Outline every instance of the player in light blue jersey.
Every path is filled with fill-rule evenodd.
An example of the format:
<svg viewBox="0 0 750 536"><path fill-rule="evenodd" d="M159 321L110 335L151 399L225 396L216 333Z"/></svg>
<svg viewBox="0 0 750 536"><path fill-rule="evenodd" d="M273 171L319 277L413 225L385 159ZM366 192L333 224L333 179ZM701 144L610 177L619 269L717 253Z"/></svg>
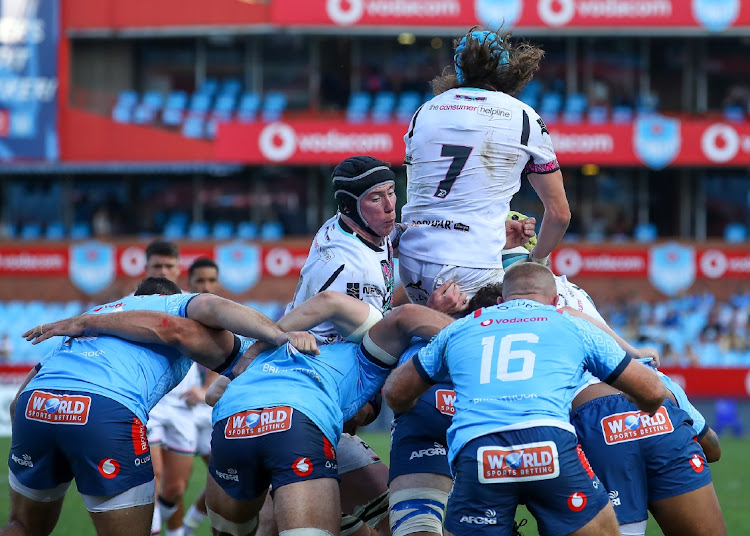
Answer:
<svg viewBox="0 0 750 536"><path fill-rule="evenodd" d="M651 370L630 358L610 336L583 320L556 311L557 295L554 278L548 268L529 262L507 271L503 285L503 305L482 309L442 330L418 356L395 371L385 386L385 399L395 411L405 411L435 382L450 374L456 392L454 421L448 433L449 458L456 481L448 505L446 529L459 536L471 533L511 534L517 504L525 503L538 522L541 534L619 535L616 517L604 491L577 445L568 417L572 397L585 369L629 393L643 411L654 413L665 398L665 387Z"/></svg>
<svg viewBox="0 0 750 536"><path fill-rule="evenodd" d="M306 333L287 334L261 313L214 296L181 294L178 286L165 278L147 278L140 286L135 296L100 306L78 317L36 327L23 335L35 343L57 335L71 335L44 359L21 390L15 409L9 465L11 507L9 523L0 534L49 534L56 526L64 496L73 477L99 534L144 536L149 533L154 497L153 473L145 428L148 412L160 398L183 378L193 359L219 372L231 367L242 349L238 337L220 329L224 324L241 334L280 344L292 340L305 351L317 351L313 337ZM115 337L127 326L135 343Z"/></svg>

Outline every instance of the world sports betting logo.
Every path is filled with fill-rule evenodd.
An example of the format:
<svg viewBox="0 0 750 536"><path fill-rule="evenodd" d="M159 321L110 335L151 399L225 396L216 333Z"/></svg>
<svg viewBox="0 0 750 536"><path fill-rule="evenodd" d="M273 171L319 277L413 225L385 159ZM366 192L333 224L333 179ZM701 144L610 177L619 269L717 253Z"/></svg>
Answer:
<svg viewBox="0 0 750 536"><path fill-rule="evenodd" d="M652 416L636 411L615 414L601 419L601 426L606 444L610 445L671 433L674 428L666 409L662 407Z"/></svg>
<svg viewBox="0 0 750 536"><path fill-rule="evenodd" d="M560 472L556 444L551 441L546 441L507 447L480 447L477 451L478 466L479 472L478 478L481 483L519 482L542 480L556 478Z"/></svg>
<svg viewBox="0 0 750 536"><path fill-rule="evenodd" d="M34 391L28 400L25 413L26 419L47 423L62 424L85 425L88 421L89 412L91 403L91 398L87 396L75 395L61 395L48 393L40 391Z"/></svg>
<svg viewBox="0 0 750 536"><path fill-rule="evenodd" d="M454 390L440 389L435 392L436 398L436 408L443 414L450 416L454 416L456 411L454 405L456 397L456 394Z"/></svg>
<svg viewBox="0 0 750 536"><path fill-rule="evenodd" d="M225 439L240 439L257 437L273 433L285 431L290 429L292 425L292 408L288 407L277 407L260 410L249 410L234 414L227 421L225 428Z"/></svg>

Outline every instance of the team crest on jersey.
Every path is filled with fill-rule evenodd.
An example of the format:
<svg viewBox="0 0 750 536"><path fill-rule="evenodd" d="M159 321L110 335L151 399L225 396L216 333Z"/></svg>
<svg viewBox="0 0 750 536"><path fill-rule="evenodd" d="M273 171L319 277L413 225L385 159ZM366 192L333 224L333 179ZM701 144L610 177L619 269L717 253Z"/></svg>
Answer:
<svg viewBox="0 0 750 536"><path fill-rule="evenodd" d="M477 18L482 25L488 28L496 28L502 26L505 28L509 28L515 25L521 16L523 4L521 0L475 0L475 10Z"/></svg>
<svg viewBox="0 0 750 536"><path fill-rule="evenodd" d="M28 400L25 412L25 417L30 420L47 423L62 424L85 425L88 421L91 400L90 396L53 394L40 391L34 391Z"/></svg>
<svg viewBox="0 0 750 536"><path fill-rule="evenodd" d="M673 296L691 286L695 280L696 274L695 250L691 247L675 243L669 243L652 247L649 251L649 279L653 286L667 296Z"/></svg>
<svg viewBox="0 0 750 536"><path fill-rule="evenodd" d="M724 30L733 24L736 20L739 14L740 8L740 0L692 0L692 9L695 19L708 30L716 32Z"/></svg>
<svg viewBox="0 0 750 536"><path fill-rule="evenodd" d="M241 439L257 437L273 433L286 431L290 429L292 425L292 408L281 406L273 408L266 408L262 410L250 410L237 413L228 418L225 427L225 439Z"/></svg>
<svg viewBox="0 0 750 536"><path fill-rule="evenodd" d="M439 389L435 391L436 399L436 408L443 414L450 416L454 416L456 411L454 405L456 397L456 394L454 390L444 389Z"/></svg>
<svg viewBox="0 0 750 536"><path fill-rule="evenodd" d="M360 297L360 283L347 283L346 286L346 294L357 299L361 298Z"/></svg>
<svg viewBox="0 0 750 536"><path fill-rule="evenodd" d="M74 285L87 294L95 294L105 289L114 281L116 268L115 249L112 244L107 244L96 241L90 241L79 244L71 245L70 250L69 276Z"/></svg>
<svg viewBox="0 0 750 536"><path fill-rule="evenodd" d="M637 119L634 124L633 134L634 138L633 143L635 153L644 164L653 169L661 169L667 166L678 156L681 146L681 124L679 120L658 116Z"/></svg>
<svg viewBox="0 0 750 536"><path fill-rule="evenodd" d="M609 445L617 444L670 433L675 430L666 408L662 407L652 416L635 411L620 413L605 417L600 421L605 441Z"/></svg>
<svg viewBox="0 0 750 536"><path fill-rule="evenodd" d="M217 264L221 267L218 278L223 287L234 293L241 293L253 287L257 282L260 276L261 266L260 248L256 246L240 241L236 241L215 247L215 256Z"/></svg>
<svg viewBox="0 0 750 536"><path fill-rule="evenodd" d="M477 450L478 472L478 478L481 483L521 482L551 479L559 476L560 470L556 445L552 440L506 447L493 446L489 447L481 447Z"/></svg>

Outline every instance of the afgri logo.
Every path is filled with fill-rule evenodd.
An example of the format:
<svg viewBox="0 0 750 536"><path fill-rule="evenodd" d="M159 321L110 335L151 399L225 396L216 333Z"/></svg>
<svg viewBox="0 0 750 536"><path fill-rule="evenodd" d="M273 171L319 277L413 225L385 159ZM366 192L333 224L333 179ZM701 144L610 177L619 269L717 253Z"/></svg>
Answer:
<svg viewBox="0 0 750 536"><path fill-rule="evenodd" d="M736 20L739 14L740 6L740 0L692 0L692 9L695 20L709 30L716 32L724 30L733 24Z"/></svg>
<svg viewBox="0 0 750 536"><path fill-rule="evenodd" d="M480 447L477 451L478 470L479 470L478 478L481 483L516 482L543 480L557 477L560 471L557 448L555 443L551 441L547 441L506 447Z"/></svg>
<svg viewBox="0 0 750 536"><path fill-rule="evenodd" d="M475 0L475 10L477 18L482 25L489 28L496 28L502 26L506 28L512 27L517 23L521 16L524 3L520 0Z"/></svg>

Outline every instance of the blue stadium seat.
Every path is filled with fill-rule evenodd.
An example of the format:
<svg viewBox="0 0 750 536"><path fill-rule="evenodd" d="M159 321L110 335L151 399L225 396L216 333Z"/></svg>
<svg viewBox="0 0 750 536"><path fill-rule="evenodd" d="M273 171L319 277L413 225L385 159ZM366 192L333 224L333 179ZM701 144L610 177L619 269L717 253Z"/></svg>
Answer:
<svg viewBox="0 0 750 536"><path fill-rule="evenodd" d="M202 138L204 134L205 118L203 115L191 113L190 112L187 116L182 126L182 135L188 138Z"/></svg>
<svg viewBox="0 0 750 536"><path fill-rule="evenodd" d="M371 113L373 122L382 123L390 121L392 113L396 103L396 97L392 92L386 91L381 91L375 95Z"/></svg>
<svg viewBox="0 0 750 536"><path fill-rule="evenodd" d="M281 223L276 221L269 221L263 223L260 230L260 239L264 241L273 241L280 240L284 235L284 231L283 227Z"/></svg>
<svg viewBox="0 0 750 536"><path fill-rule="evenodd" d="M236 78L229 78L224 80L220 83L219 90L219 94L227 95L231 95L235 97L239 94L242 89L242 83L240 79Z"/></svg>
<svg viewBox="0 0 750 536"><path fill-rule="evenodd" d="M11 239L16 238L16 226L11 223L0 223L0 238Z"/></svg>
<svg viewBox="0 0 750 536"><path fill-rule="evenodd" d="M287 105L287 99L285 94L280 92L268 92L265 96L261 112L262 119L267 122L276 121L280 119Z"/></svg>
<svg viewBox="0 0 750 536"><path fill-rule="evenodd" d="M173 221L169 221L164 227L163 231L163 235L165 239L170 240L182 240L185 236L185 225L178 222Z"/></svg>
<svg viewBox="0 0 750 536"><path fill-rule="evenodd" d="M136 91L132 90L128 90L120 92L112 112L112 119L120 123L130 123L132 119L133 110L138 101L138 95Z"/></svg>
<svg viewBox="0 0 750 536"><path fill-rule="evenodd" d="M547 116L551 114L557 115L561 111L563 103L562 95L555 92L547 92L542 95L540 101L539 108L541 116Z"/></svg>
<svg viewBox="0 0 750 536"><path fill-rule="evenodd" d="M724 241L731 243L739 243L744 242L747 238L747 229L745 225L741 223L729 223L724 230Z"/></svg>
<svg viewBox="0 0 750 536"><path fill-rule="evenodd" d="M633 121L633 109L629 106L615 106L612 111L612 121L615 123L628 123Z"/></svg>
<svg viewBox="0 0 750 536"><path fill-rule="evenodd" d="M593 124L602 124L607 122L608 118L608 109L604 106L591 106L588 110L588 121Z"/></svg>
<svg viewBox="0 0 750 536"><path fill-rule="evenodd" d="M65 238L65 229L64 224L60 221L51 221L47 226L45 232L45 238L49 240L61 240Z"/></svg>
<svg viewBox="0 0 750 536"><path fill-rule="evenodd" d="M87 222L75 222L71 229L70 238L73 240L81 240L89 238L91 235L91 225Z"/></svg>
<svg viewBox="0 0 750 536"><path fill-rule="evenodd" d="M634 229L634 237L636 241L644 243L652 242L657 239L658 233L657 228L655 224L651 223L645 223L641 224L637 224Z"/></svg>
<svg viewBox="0 0 750 536"><path fill-rule="evenodd" d="M212 232L213 238L215 240L229 240L233 237L234 231L234 227L232 222L226 221L219 221L214 224Z"/></svg>
<svg viewBox="0 0 750 536"><path fill-rule="evenodd" d="M191 240L205 240L209 238L209 225L205 222L192 222L188 229L188 238Z"/></svg>
<svg viewBox="0 0 750 536"><path fill-rule="evenodd" d="M207 114L210 108L212 99L212 95L205 93L196 93L191 96L189 107L190 114L203 115Z"/></svg>
<svg viewBox="0 0 750 536"><path fill-rule="evenodd" d="M141 102L135 107L133 117L133 122L140 124L145 124L152 123L161 109L163 102L163 97L161 93L154 90L146 92Z"/></svg>
<svg viewBox="0 0 750 536"><path fill-rule="evenodd" d="M723 108L723 116L727 121L735 123L743 123L745 120L745 114L743 108L740 106L728 106Z"/></svg>
<svg viewBox="0 0 750 536"><path fill-rule="evenodd" d="M247 123L255 121L260 105L261 99L256 92L246 92L241 95L237 108L237 120L244 123Z"/></svg>
<svg viewBox="0 0 750 536"><path fill-rule="evenodd" d="M258 227L256 223L252 222L244 221L246 222L240 222L237 227L237 238L244 240L255 240L258 236Z"/></svg>
<svg viewBox="0 0 750 536"><path fill-rule="evenodd" d="M415 92L403 92L399 97L396 109L396 116L398 120L405 122L409 122L415 112L421 104L420 95Z"/></svg>
<svg viewBox="0 0 750 536"><path fill-rule="evenodd" d="M20 233L20 238L23 240L38 240L41 236L41 225L37 223L27 223L22 226Z"/></svg>
<svg viewBox="0 0 750 536"><path fill-rule="evenodd" d="M178 125L182 122L188 100L187 94L183 91L173 91L168 95L162 114L162 121L167 125L173 126Z"/></svg>
<svg viewBox="0 0 750 536"><path fill-rule="evenodd" d="M356 92L351 94L346 111L348 121L354 123L362 122L366 120L372 100L370 94L366 92Z"/></svg>
<svg viewBox="0 0 750 536"><path fill-rule="evenodd" d="M231 120L235 109L236 95L228 94L220 94L217 98L214 104L212 115L214 119L225 121Z"/></svg>
<svg viewBox="0 0 750 536"><path fill-rule="evenodd" d="M198 87L198 93L204 94L208 96L209 98L215 94L218 88L218 81L214 78L208 78Z"/></svg>

